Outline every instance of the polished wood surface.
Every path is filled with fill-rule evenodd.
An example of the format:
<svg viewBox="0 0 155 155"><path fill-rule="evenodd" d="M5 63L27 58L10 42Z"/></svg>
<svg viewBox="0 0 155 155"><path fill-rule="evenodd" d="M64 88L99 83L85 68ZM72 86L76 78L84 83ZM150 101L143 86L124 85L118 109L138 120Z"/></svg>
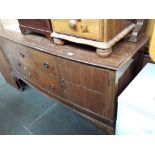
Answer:
<svg viewBox="0 0 155 155"><path fill-rule="evenodd" d="M6 56L9 61L10 66L13 71L13 76L22 80L31 86L37 88L46 95L58 101L69 108L90 120L109 134L114 134L115 130L116 113L117 105L117 96L138 72L139 58L138 51L145 47L148 42L148 38L143 38L139 43L130 43L124 40L115 46L115 52L108 59L98 58L91 48L83 47L69 44L62 47L59 47L51 43L48 39L37 36L29 35L24 36L16 32L11 32L7 30L0 33L0 46L4 55Z"/></svg>

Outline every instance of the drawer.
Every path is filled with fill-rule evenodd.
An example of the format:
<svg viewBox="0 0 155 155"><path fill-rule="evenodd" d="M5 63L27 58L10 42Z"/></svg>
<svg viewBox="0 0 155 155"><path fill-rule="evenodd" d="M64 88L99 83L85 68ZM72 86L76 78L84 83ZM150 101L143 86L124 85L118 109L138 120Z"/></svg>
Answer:
<svg viewBox="0 0 155 155"><path fill-rule="evenodd" d="M70 82L74 84L76 84L91 90L99 92L104 93L106 94L109 88L109 72L102 69L98 69L98 68L83 64L60 58L57 58L57 66L59 74L61 79L65 79L63 80Z"/></svg>
<svg viewBox="0 0 155 155"><path fill-rule="evenodd" d="M90 90L81 86L65 81L64 84L64 98L69 101L86 109L93 112L103 116L104 115L107 113L107 108L108 110L109 105L107 101L108 101L108 96L104 96L106 95L104 94Z"/></svg>
<svg viewBox="0 0 155 155"><path fill-rule="evenodd" d="M16 72L21 73L19 74L27 80L27 81L40 87L41 87L41 82L40 82L38 73L36 72L30 68L26 66L21 62L17 59L18 60L14 61L13 68Z"/></svg>
<svg viewBox="0 0 155 155"><path fill-rule="evenodd" d="M101 25L100 20L96 20L82 19L73 20L61 19L54 19L56 20L51 20L54 31L59 33L81 37L89 39L98 40L100 39L100 27Z"/></svg>
<svg viewBox="0 0 155 155"><path fill-rule="evenodd" d="M41 82L40 82L38 73L34 71L28 67L27 66L23 66L22 70L23 74L25 77L29 82L38 86L41 87Z"/></svg>
<svg viewBox="0 0 155 155"><path fill-rule="evenodd" d="M25 78L27 81L40 87L54 94L61 95L61 89L58 79L56 77L52 77L48 76L48 74L43 75L43 74L37 72L26 66L21 62L17 59L15 62L14 60L13 69L16 71L21 74L21 76Z"/></svg>
<svg viewBox="0 0 155 155"><path fill-rule="evenodd" d="M16 44L14 48L15 58L21 61L22 63L31 68L36 68L37 66L35 62L33 60L32 55L29 51L27 47L17 44Z"/></svg>
<svg viewBox="0 0 155 155"><path fill-rule="evenodd" d="M63 95L62 94L62 88L60 87L60 83L58 79L55 77L50 77L46 75L43 75L39 74L39 79L41 83L42 87L43 88L48 91L59 96Z"/></svg>
<svg viewBox="0 0 155 155"><path fill-rule="evenodd" d="M18 59L24 64L32 69L37 71L38 72L42 74L46 74L46 75L48 74L50 76L57 76L57 74L55 66L55 58L52 56L48 54L41 52L41 51L30 48L24 46L18 45L16 45L15 48L16 53L17 57L17 59Z"/></svg>

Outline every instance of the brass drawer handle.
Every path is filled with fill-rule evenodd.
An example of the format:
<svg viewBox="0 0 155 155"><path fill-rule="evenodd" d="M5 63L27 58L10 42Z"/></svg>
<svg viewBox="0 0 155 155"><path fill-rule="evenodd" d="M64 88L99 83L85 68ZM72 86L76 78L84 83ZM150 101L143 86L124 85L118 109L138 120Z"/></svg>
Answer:
<svg viewBox="0 0 155 155"><path fill-rule="evenodd" d="M55 90L54 84L50 84L50 88L53 90Z"/></svg>
<svg viewBox="0 0 155 155"><path fill-rule="evenodd" d="M49 66L47 62L44 62L43 65L43 67L48 68L49 68Z"/></svg>

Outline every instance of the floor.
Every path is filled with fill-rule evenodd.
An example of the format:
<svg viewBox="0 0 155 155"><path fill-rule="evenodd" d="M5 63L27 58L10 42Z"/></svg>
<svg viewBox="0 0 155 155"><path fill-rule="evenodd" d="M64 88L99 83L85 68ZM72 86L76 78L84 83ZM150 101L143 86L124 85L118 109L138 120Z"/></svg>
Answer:
<svg viewBox="0 0 155 155"><path fill-rule="evenodd" d="M77 114L68 109L43 95L38 91L32 88L28 87L22 92L20 92L14 88L7 84L0 73L0 134L3 135L100 135L105 133L95 126L88 120Z"/></svg>

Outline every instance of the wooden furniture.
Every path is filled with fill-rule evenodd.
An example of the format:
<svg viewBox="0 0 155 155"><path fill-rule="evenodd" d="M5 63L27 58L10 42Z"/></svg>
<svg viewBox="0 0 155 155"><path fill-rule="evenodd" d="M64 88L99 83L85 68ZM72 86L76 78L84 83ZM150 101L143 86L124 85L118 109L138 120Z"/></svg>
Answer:
<svg viewBox="0 0 155 155"><path fill-rule="evenodd" d="M155 19L149 19L147 20L146 29L146 36L150 37L151 39L153 32L155 22Z"/></svg>
<svg viewBox="0 0 155 155"><path fill-rule="evenodd" d="M134 20L120 19L76 19L72 20L62 19L51 19L52 24L53 28L53 32L51 35L54 39L55 44L62 45L64 44L64 40L66 40L82 44L84 44L96 47L97 49L96 51L98 55L102 57L106 57L110 55L112 51L111 47L117 42L124 37L136 27L136 28L130 38L130 41L136 41L136 39L140 37L139 32L140 31L142 26L143 26L143 21L142 19L140 23L139 19L136 25L134 22L136 22Z"/></svg>
<svg viewBox="0 0 155 155"><path fill-rule="evenodd" d="M50 35L52 31L52 28L51 23L49 19L18 19L20 29L22 33L23 35L24 33L24 35L28 33L35 32L41 34L45 36L49 39L52 40L52 37L51 39Z"/></svg>
<svg viewBox="0 0 155 155"><path fill-rule="evenodd" d="M140 62L141 59L139 51L143 49L148 42L148 38L144 38L137 43L133 43L126 41L122 41L113 47L113 52L109 58L103 59L97 56L93 51L93 49L85 47L71 45L57 46L53 44L47 39L39 36L29 35L22 36L19 32L6 31L0 33L0 47L8 60L13 77L20 79L27 83L29 85L36 88L53 99L56 99L60 103L90 120L102 129L109 134L114 134L115 130L115 125L117 104L116 100L118 95L135 76L141 67Z"/></svg>
<svg viewBox="0 0 155 155"><path fill-rule="evenodd" d="M154 24L153 31L150 44L149 53L150 56L153 61L155 62L155 22Z"/></svg>
<svg viewBox="0 0 155 155"><path fill-rule="evenodd" d="M3 76L7 82L8 83L13 86L13 87L17 89L22 90L23 87L22 86L20 81L15 78L11 75L11 70L9 66L9 64L6 58L1 49L0 50L0 72Z"/></svg>
<svg viewBox="0 0 155 155"><path fill-rule="evenodd" d="M143 36L144 38L145 33L146 25L147 20L141 19L136 19L138 20L134 20L135 26L133 30L129 39L129 41L134 42L138 42Z"/></svg>

